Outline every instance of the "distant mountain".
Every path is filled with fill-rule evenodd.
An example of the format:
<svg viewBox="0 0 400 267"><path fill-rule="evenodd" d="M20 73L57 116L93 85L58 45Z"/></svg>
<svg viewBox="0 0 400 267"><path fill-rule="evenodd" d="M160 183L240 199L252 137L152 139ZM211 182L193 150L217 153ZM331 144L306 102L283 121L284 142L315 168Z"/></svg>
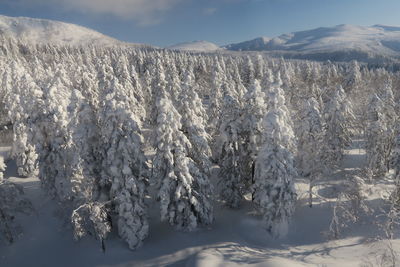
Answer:
<svg viewBox="0 0 400 267"><path fill-rule="evenodd" d="M235 44L231 44L224 47L225 48L229 50L238 51L261 51L266 50L267 45L271 39L272 38L264 37L260 37L252 40L239 43Z"/></svg>
<svg viewBox="0 0 400 267"><path fill-rule="evenodd" d="M283 35L273 38L269 38L263 37L240 43L225 46L226 49L234 51L266 51L283 56L313 59L349 60L353 59L362 60L374 60L393 57L400 58L400 27L396 27L380 25L376 25L368 27L349 25L339 25L334 27L323 27L305 31L301 31Z"/></svg>
<svg viewBox="0 0 400 267"><path fill-rule="evenodd" d="M205 52L212 52L223 49L217 45L213 43L205 41L192 41L194 42L190 42L182 43L167 47L166 49L175 50L186 51Z"/></svg>
<svg viewBox="0 0 400 267"><path fill-rule="evenodd" d="M360 61L377 63L400 60L400 27L377 25L367 27L342 24L332 27L323 27L310 30L295 32L278 36L273 38L265 37L261 37L251 40L219 47L212 43L204 41L198 41L183 43L169 47L167 49L203 52L226 51L253 51L264 52L273 56L280 56L288 58L319 60L344 61L356 60Z"/></svg>
<svg viewBox="0 0 400 267"><path fill-rule="evenodd" d="M197 41L182 43L168 47L167 49L184 51L207 52L254 51L263 52L273 56L302 59L341 61L347 61L354 60L377 63L392 61L400 62L400 27L377 25L368 27L349 25L340 25L332 27L324 27L281 35L273 38L261 37L251 40L222 47L206 41ZM147 45L123 42L82 26L50 20L21 17L9 17L0 15L0 35L10 36L30 43L47 44L45 43L76 45L120 46L151 47Z"/></svg>
<svg viewBox="0 0 400 267"><path fill-rule="evenodd" d="M97 45L101 46L124 45L135 46L140 44L128 44L95 31L81 26L57 21L22 17L9 17L0 15L0 35L7 35L30 43L47 44L45 43L76 45Z"/></svg>

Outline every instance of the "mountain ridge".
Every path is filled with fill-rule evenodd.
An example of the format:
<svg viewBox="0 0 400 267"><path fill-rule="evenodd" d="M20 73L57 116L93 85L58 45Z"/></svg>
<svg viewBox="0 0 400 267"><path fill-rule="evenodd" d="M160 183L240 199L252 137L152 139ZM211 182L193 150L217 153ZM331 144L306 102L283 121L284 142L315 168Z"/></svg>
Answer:
<svg viewBox="0 0 400 267"><path fill-rule="evenodd" d="M271 38L266 42L260 45L259 38L225 46L226 49L234 51L262 51L272 53L278 53L282 55L288 55L292 58L296 54L305 58L309 55L339 53L346 54L350 61L351 57L349 52L353 51L359 53L365 53L364 60L371 60L378 57L387 57L400 58L400 27L383 25L361 26L346 24L341 24L331 27L321 27L309 30L300 31L284 34Z"/></svg>
<svg viewBox="0 0 400 267"><path fill-rule="evenodd" d="M55 44L66 44L74 46L81 45L87 45L110 46L118 45L135 46L145 46L147 45L132 43L126 43L86 27L64 22L54 20L24 17L12 17L0 15L0 34L31 43L40 44L46 44L50 43Z"/></svg>
<svg viewBox="0 0 400 267"><path fill-rule="evenodd" d="M212 52L217 51L223 49L214 43L202 40L195 40L197 41L185 42L180 43L170 46L166 47L166 49L173 50L187 51L202 52Z"/></svg>
<svg viewBox="0 0 400 267"><path fill-rule="evenodd" d="M374 63L400 61L400 27L378 24L371 26L361 26L346 24L342 24L331 27L323 27L283 34L275 37L258 37L254 39L242 42L220 46L207 41L195 41L182 43L170 46L164 49L209 53L249 52L255 51L265 53L271 56L300 59L342 61L355 60ZM124 42L88 28L74 24L52 20L23 17L11 17L0 15L0 35L10 36L23 41L36 44L66 44L74 46L79 45L114 46L145 47L158 48L150 45Z"/></svg>

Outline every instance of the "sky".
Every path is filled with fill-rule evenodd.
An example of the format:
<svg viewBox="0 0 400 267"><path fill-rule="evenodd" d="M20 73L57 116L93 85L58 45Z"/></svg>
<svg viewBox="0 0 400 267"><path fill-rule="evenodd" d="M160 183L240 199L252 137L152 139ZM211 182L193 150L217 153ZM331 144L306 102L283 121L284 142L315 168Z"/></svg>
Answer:
<svg viewBox="0 0 400 267"><path fill-rule="evenodd" d="M72 23L90 28L123 41L149 44L164 47L178 43L196 40L205 40L221 45L249 40L261 36L273 37L286 33L321 27L335 26L341 24L352 24L366 26L381 24L395 26L400 26L400 0L394 0L0 0L0 14L8 16L23 16L56 20Z"/></svg>

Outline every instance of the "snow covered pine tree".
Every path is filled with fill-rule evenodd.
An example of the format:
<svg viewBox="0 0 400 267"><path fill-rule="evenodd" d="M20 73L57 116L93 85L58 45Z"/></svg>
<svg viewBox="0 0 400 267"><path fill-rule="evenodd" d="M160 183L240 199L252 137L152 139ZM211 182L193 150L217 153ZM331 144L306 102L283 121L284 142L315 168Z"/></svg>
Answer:
<svg viewBox="0 0 400 267"><path fill-rule="evenodd" d="M263 119L264 126L263 145L259 152L256 163L255 173L254 196L254 202L263 216L265 228L275 237L282 237L286 235L288 231L289 220L294 211L296 198L296 194L293 180L297 174L294 164L293 155L291 151L294 145L294 136L290 120L288 111L285 105L285 99L281 88L275 85L267 94L269 100L268 105L268 111Z"/></svg>
<svg viewBox="0 0 400 267"><path fill-rule="evenodd" d="M173 105L167 92L163 91L157 101L157 106L158 112L156 133L157 139L155 144L156 152L153 163L154 169L154 180L158 184L159 190L158 198L160 202L161 214L161 220L166 221L180 230L190 231L195 229L200 224L207 225L213 222L213 211L210 199L212 194L210 185L207 176L203 173L198 165L190 156L189 152L193 146L188 139L182 132L181 117Z"/></svg>
<svg viewBox="0 0 400 267"><path fill-rule="evenodd" d="M312 189L315 182L324 170L323 164L320 159L321 157L321 152L323 133L322 120L317 101L313 96L312 98L306 100L300 114L300 124L296 130L298 138L297 148L296 165L300 175L307 178L309 181L309 206L312 207Z"/></svg>
<svg viewBox="0 0 400 267"><path fill-rule="evenodd" d="M148 182L146 176L146 160L143 149L143 138L141 134L141 127L139 118L130 109L124 93L117 80L113 79L109 89L105 92L101 114L102 147L104 148L104 155L102 165L102 186L109 189L109 197L113 205L114 212L117 216L118 230L119 236L128 243L130 249L135 249L142 245L142 241L147 237L149 228L147 217L147 209L144 201Z"/></svg>

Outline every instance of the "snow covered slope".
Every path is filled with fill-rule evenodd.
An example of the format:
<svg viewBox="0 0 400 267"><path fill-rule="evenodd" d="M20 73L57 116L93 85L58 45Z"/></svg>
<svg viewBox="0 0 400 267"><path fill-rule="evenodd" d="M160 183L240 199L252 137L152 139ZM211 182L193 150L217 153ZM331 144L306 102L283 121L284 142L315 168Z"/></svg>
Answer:
<svg viewBox="0 0 400 267"><path fill-rule="evenodd" d="M260 37L249 41L242 42L240 43L227 45L225 48L229 50L238 51L258 51L265 50L269 41L271 40L271 38L265 37Z"/></svg>
<svg viewBox="0 0 400 267"><path fill-rule="evenodd" d="M174 50L188 51L205 52L213 52L221 49L220 47L213 43L205 41L194 41L192 42L182 43L168 47L167 48L167 49Z"/></svg>
<svg viewBox="0 0 400 267"><path fill-rule="evenodd" d="M234 210L225 208L222 203L215 203L215 223L209 227L192 232L175 232L166 222L160 222L158 205L155 201L149 207L151 211L149 217L151 232L143 247L134 252L128 249L126 244L113 233L106 241L106 253L102 252L100 242L92 238L85 238L78 242L74 242L71 231L63 227L60 218L56 216L57 204L54 200L47 196L36 177L26 178L17 178L15 162L10 161L5 176L14 182L23 186L27 197L32 201L38 213L34 216L21 215L17 218L26 232L13 244L9 246L0 241L0 266L24 267L29 266L52 266L62 267L79 266L100 266L104 267L141 266L145 267L162 266L195 266L199 267L234 266L250 266L254 267L271 266L295 267L300 266L352 267L357 266L391 266L383 258L390 244L395 252L400 251L400 241L398 237L388 242L371 239L380 233L377 225L368 220L375 217L362 219L364 223L350 224L339 239L329 241L321 234L328 230L332 212L332 204L348 174L361 172L365 163L365 153L355 141L353 148L347 151L339 172L333 177L325 177L326 181L316 184L313 209L307 206L308 184L300 179L296 182L299 200L289 234L285 239L272 239L263 228L262 217L252 215L253 206L248 200L241 209ZM382 195L390 191L392 181L385 180L364 185L368 203L381 207ZM0 147L0 156L2 151L9 151L10 147ZM214 175L218 175L218 170L214 169Z"/></svg>
<svg viewBox="0 0 400 267"><path fill-rule="evenodd" d="M400 57L400 27L395 27L379 25L368 27L349 25L343 25L331 27L323 27L305 31L301 31L282 35L271 39L263 37L249 41L236 44L227 45L226 49L237 51L265 51L280 52L284 54L302 55L307 59L307 55L337 55L341 53L351 57L374 57L378 56L387 57Z"/></svg>
<svg viewBox="0 0 400 267"><path fill-rule="evenodd" d="M9 36L32 43L45 43L58 44L81 45L95 44L96 45L107 45L105 46L127 44L120 41L90 29L80 26L72 24L49 20L23 17L9 17L0 15L0 35L5 35Z"/></svg>

